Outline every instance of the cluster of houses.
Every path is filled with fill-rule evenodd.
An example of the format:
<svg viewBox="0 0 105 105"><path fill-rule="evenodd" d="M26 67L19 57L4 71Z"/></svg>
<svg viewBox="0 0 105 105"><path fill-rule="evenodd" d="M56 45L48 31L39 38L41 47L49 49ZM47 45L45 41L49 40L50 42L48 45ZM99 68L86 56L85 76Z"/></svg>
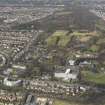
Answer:
<svg viewBox="0 0 105 105"><path fill-rule="evenodd" d="M15 48L16 47L17 49L17 45L21 50L21 48L25 48L24 47L29 41L31 37L32 39L32 36L33 34L29 32L0 32L0 45L4 47L5 48L9 49L10 48Z"/></svg>
<svg viewBox="0 0 105 105"><path fill-rule="evenodd" d="M50 15L52 15L55 10L56 9L49 8L47 9L43 8L39 8L35 7L37 8L17 8L19 9L15 8L14 9L14 10L9 11L13 13L12 14L4 13L5 14L5 18L6 18L4 21L4 23L8 24L13 23L23 24L26 23L38 20L46 17Z"/></svg>
<svg viewBox="0 0 105 105"><path fill-rule="evenodd" d="M23 88L28 91L32 91L34 95L28 95L25 101L24 105L52 105L52 101L46 99L40 98L36 98L36 97L41 97L58 98L66 98L74 96L77 96L83 93L84 93L89 90L89 87L83 86L84 85L74 84L68 84L68 81L74 81L79 79L80 71L79 65L75 65L75 60L69 60L65 70L61 71L61 70L55 72L54 76L57 78L67 82L67 83L59 81L42 80L40 79L22 79L11 77L10 79L8 75L14 70L8 69L3 73L6 75L7 75L3 80L3 86L15 88L15 87L19 87ZM8 104L11 103L11 105L18 105L22 102L23 98L22 94L15 92L18 94L11 93L13 94L9 94L7 91L6 93L0 90L0 100L1 104L2 102L9 103L6 105L10 105ZM12 68L17 69L17 74L22 73L24 73L26 71L26 67L24 66L16 65L12 65ZM86 64L88 64L87 62ZM33 96L37 96L35 97Z"/></svg>
<svg viewBox="0 0 105 105"><path fill-rule="evenodd" d="M10 91L4 90L1 89L0 92L0 105L4 105L2 104L9 105L18 105L22 102L23 98L23 94L19 92L17 92L15 93Z"/></svg>
<svg viewBox="0 0 105 105"><path fill-rule="evenodd" d="M26 90L30 90L35 92L33 93L37 93L38 96L38 93L40 97L40 95L42 96L57 97L63 98L61 97L63 96L67 97L70 96L74 96L78 95L77 96L82 93L86 92L89 88L88 88L84 86L74 84L70 84L58 82L49 81L49 80L46 81L37 79L29 80L14 79L8 78L4 78L3 82L3 86L12 87L12 88L19 87L24 88Z"/></svg>
<svg viewBox="0 0 105 105"><path fill-rule="evenodd" d="M26 85L28 86L24 85L25 88L29 90L33 90L35 93L40 94L43 96L45 94L47 94L48 96L57 97L55 96L60 96L61 97L66 95L69 96L75 96L87 91L87 90L88 89L83 86L76 85L74 84L75 85L72 84L68 85L64 83L54 82L49 81L37 80L32 80L28 82L30 83Z"/></svg>
<svg viewBox="0 0 105 105"><path fill-rule="evenodd" d="M81 94L86 92L89 88L86 87L81 85L75 84L67 84L70 83L72 81L78 81L80 78L80 70L79 66L81 65L90 64L85 60L81 62L80 61L80 65L75 65L75 60L70 60L69 59L68 64L65 69L66 70L61 70L57 71L54 73L54 77L58 79L59 80L63 80L64 82L45 80L35 79L30 79L32 80L26 79L19 79L18 77L16 78L13 77L9 78L9 74L14 71L12 69L8 69L5 71L4 72L5 77L4 78L2 84L3 82L3 86L12 87L12 88L18 87L25 88L23 89L30 91L34 91L32 92L40 96L55 98L56 97L61 98L66 97L64 98L71 96L77 96ZM1 102L3 100L8 100L6 101L4 102L17 102L18 98L15 97L17 96L11 95L2 95L1 93L1 99L0 97ZM14 65L12 65L12 68L16 70L16 74L20 75L20 73L25 73L26 69L26 66ZM30 99L30 103L29 101L25 101L27 102L23 105L37 105L36 103L34 103L33 99L31 100L31 99L34 96L28 95L31 97ZM41 105L45 105L40 103L42 102L38 101L38 105ZM20 103L20 99L19 97L19 101ZM65 83L66 80L67 83ZM31 104L31 101L33 102ZM28 98L27 100L29 100ZM50 105L49 103L48 105Z"/></svg>
<svg viewBox="0 0 105 105"><path fill-rule="evenodd" d="M30 93L31 94L27 94L25 100L24 105L52 105L53 104L53 100L49 98L39 97L35 97L35 95Z"/></svg>
<svg viewBox="0 0 105 105"><path fill-rule="evenodd" d="M34 32L22 31L21 32L15 31L9 31L11 32L7 31L7 32L0 31L0 49L2 52L3 53L9 58L14 58L14 60L16 55L17 55L21 52L26 48L27 48L28 45L33 38L33 37L35 33ZM4 57L3 58L2 56L3 60L5 60Z"/></svg>
<svg viewBox="0 0 105 105"><path fill-rule="evenodd" d="M49 81L49 84L47 81L47 83L43 81L41 81L35 80L37 81L35 86L35 81L33 81L34 85L33 87L32 82L31 83L32 87L31 85L30 88L28 83L27 89L32 90L33 90L32 94L28 94L21 92L16 92L4 90L0 90L0 104L4 104L5 102L5 105L52 105L53 103L52 97L53 98L63 98L61 99L71 96L76 96L81 94L82 93L86 92L88 90L85 87L76 85L67 86L63 84L54 83ZM50 98L47 98L48 97Z"/></svg>

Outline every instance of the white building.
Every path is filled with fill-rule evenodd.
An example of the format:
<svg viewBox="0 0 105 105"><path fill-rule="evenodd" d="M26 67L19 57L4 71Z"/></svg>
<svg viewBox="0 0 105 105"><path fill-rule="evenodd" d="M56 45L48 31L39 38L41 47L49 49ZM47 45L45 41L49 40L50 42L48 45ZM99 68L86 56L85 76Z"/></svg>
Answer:
<svg viewBox="0 0 105 105"><path fill-rule="evenodd" d="M74 66L75 65L75 61L73 60L69 60L69 65Z"/></svg>
<svg viewBox="0 0 105 105"><path fill-rule="evenodd" d="M78 78L79 73L79 69L76 67L74 66L70 66L72 67L68 67L65 72L56 72L55 75L56 78L60 78L64 80L77 80Z"/></svg>
<svg viewBox="0 0 105 105"><path fill-rule="evenodd" d="M16 81L12 80L7 79L9 78L4 78L4 82L3 80L4 85L12 87L13 86L19 86L22 82L22 80L14 80Z"/></svg>

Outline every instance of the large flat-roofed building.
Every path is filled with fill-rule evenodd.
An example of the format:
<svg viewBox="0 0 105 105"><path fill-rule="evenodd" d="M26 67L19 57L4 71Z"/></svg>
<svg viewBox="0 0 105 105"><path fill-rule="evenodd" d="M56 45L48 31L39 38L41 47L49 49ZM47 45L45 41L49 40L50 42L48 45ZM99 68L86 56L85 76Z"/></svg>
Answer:
<svg viewBox="0 0 105 105"><path fill-rule="evenodd" d="M20 86L22 84L22 80L13 80L8 78L4 78L4 85L11 87Z"/></svg>
<svg viewBox="0 0 105 105"><path fill-rule="evenodd" d="M78 78L79 72L79 68L75 66L71 66L67 67L65 71L63 71L55 72L55 76L56 78L60 78L64 80L77 80Z"/></svg>

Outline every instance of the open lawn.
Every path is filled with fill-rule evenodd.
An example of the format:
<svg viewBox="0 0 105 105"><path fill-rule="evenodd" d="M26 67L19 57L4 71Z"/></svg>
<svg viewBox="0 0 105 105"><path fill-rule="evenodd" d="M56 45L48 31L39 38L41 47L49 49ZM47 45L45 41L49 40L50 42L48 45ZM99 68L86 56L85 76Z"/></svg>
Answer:
<svg viewBox="0 0 105 105"><path fill-rule="evenodd" d="M93 104L86 104L73 102L69 102L64 100L55 100L53 104L54 105L95 105Z"/></svg>
<svg viewBox="0 0 105 105"><path fill-rule="evenodd" d="M99 51L100 46L96 45L92 45L90 48L90 51L95 52Z"/></svg>
<svg viewBox="0 0 105 105"><path fill-rule="evenodd" d="M72 105L70 103L65 101L59 100L55 100L53 104L54 105Z"/></svg>
<svg viewBox="0 0 105 105"><path fill-rule="evenodd" d="M63 36L65 37L61 37L58 43L58 46L60 46L64 47L70 42L71 38L71 36Z"/></svg>
<svg viewBox="0 0 105 105"><path fill-rule="evenodd" d="M75 32L71 33L72 36L76 36L81 42L87 42L88 41L95 36L97 36L99 35L95 32L83 32L73 31Z"/></svg>
<svg viewBox="0 0 105 105"><path fill-rule="evenodd" d="M77 36L87 36L89 34L87 33L83 33L76 31L75 30L72 34L72 35Z"/></svg>
<svg viewBox="0 0 105 105"><path fill-rule="evenodd" d="M64 30L58 30L55 32L49 37L48 38L46 41L48 46L55 45L62 47L66 47L66 46L70 41L72 36L70 35L68 35L68 31Z"/></svg>
<svg viewBox="0 0 105 105"><path fill-rule="evenodd" d="M79 40L82 42L86 42L90 40L91 38L91 36L86 36L82 37L79 37Z"/></svg>
<svg viewBox="0 0 105 105"><path fill-rule="evenodd" d="M88 82L92 82L96 84L104 84L105 86L105 74L103 73L93 73L90 71L82 71L82 75L83 75L85 80Z"/></svg>
<svg viewBox="0 0 105 105"><path fill-rule="evenodd" d="M95 32L82 32L74 31L73 33L69 33L69 31L65 30L58 30L55 32L50 36L46 39L46 42L48 46L50 46L54 45L52 46L56 45L60 47L65 47L69 44L67 43L70 43L72 37L74 36L79 40L82 42L87 42L88 41L95 36L97 36L97 33Z"/></svg>
<svg viewBox="0 0 105 105"><path fill-rule="evenodd" d="M77 103L73 103L61 100L55 100L53 104L54 105L81 105Z"/></svg>
<svg viewBox="0 0 105 105"><path fill-rule="evenodd" d="M66 30L58 30L51 35L53 36L64 36L69 32Z"/></svg>
<svg viewBox="0 0 105 105"><path fill-rule="evenodd" d="M93 31L94 32L81 32L75 31L71 34L77 36L98 36L98 34L97 33Z"/></svg>

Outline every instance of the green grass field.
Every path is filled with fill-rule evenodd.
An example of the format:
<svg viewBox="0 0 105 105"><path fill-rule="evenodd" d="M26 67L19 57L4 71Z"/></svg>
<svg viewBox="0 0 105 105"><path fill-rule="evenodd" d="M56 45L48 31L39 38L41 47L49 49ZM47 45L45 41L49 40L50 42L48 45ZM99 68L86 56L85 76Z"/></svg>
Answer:
<svg viewBox="0 0 105 105"><path fill-rule="evenodd" d="M51 35L53 36L64 36L69 32L66 30L58 30Z"/></svg>
<svg viewBox="0 0 105 105"><path fill-rule="evenodd" d="M65 101L59 100L55 100L53 104L54 105L71 105L71 104Z"/></svg>
<svg viewBox="0 0 105 105"><path fill-rule="evenodd" d="M87 104L80 103L74 102L70 102L63 100L55 100L53 104L54 105L87 105ZM94 104L90 104L88 105L93 105Z"/></svg>
<svg viewBox="0 0 105 105"><path fill-rule="evenodd" d="M103 73L93 73L89 71L82 71L82 75L83 75L85 80L89 82L92 82L96 84L105 84L105 74Z"/></svg>
<svg viewBox="0 0 105 105"><path fill-rule="evenodd" d="M68 33L68 31L64 30L58 30L55 32L49 37L48 38L46 41L48 46L51 46L56 45L60 47L66 47L69 42L70 42L71 36L72 35L67 35Z"/></svg>
<svg viewBox="0 0 105 105"><path fill-rule="evenodd" d="M83 33L76 31L75 30L72 34L72 35L79 36L85 36L89 34L87 33Z"/></svg>
<svg viewBox="0 0 105 105"><path fill-rule="evenodd" d="M97 33L93 31L94 32L83 32L73 31L75 32L71 33L71 36L74 36L78 38L79 40L79 41L83 42L87 42L88 41L95 36L99 36L98 35Z"/></svg>
<svg viewBox="0 0 105 105"><path fill-rule="evenodd" d="M99 48L101 48L97 45L93 45L90 47L90 51L95 52L99 51Z"/></svg>

